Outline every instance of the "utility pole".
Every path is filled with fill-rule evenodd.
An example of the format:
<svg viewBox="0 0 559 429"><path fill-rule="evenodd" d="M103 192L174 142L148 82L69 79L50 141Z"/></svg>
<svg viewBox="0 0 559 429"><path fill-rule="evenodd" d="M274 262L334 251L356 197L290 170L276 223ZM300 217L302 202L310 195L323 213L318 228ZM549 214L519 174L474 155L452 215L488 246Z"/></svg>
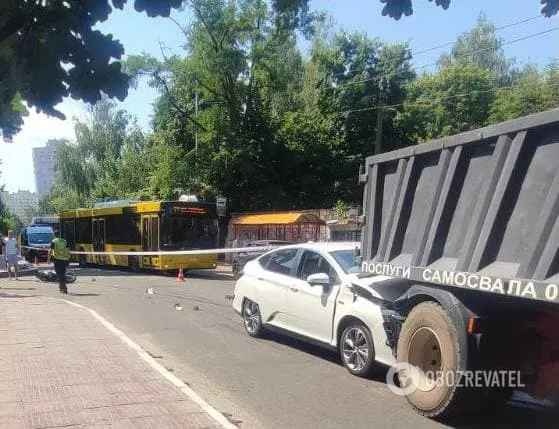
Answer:
<svg viewBox="0 0 559 429"><path fill-rule="evenodd" d="M198 121L198 107L199 103L198 86L196 81L195 96L195 119L196 121L194 125L195 129L195 152L196 158L198 155L198 129L197 125Z"/></svg>
<svg viewBox="0 0 559 429"><path fill-rule="evenodd" d="M382 139L383 123L384 107L380 104L377 109L377 116L376 133L376 137L374 147L374 154L378 154L382 153Z"/></svg>

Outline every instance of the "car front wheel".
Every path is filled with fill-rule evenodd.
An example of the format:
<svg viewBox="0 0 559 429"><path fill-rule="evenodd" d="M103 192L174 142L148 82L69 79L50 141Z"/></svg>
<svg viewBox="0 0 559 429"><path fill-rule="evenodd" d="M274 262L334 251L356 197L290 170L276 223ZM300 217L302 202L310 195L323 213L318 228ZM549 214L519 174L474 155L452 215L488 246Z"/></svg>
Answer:
<svg viewBox="0 0 559 429"><path fill-rule="evenodd" d="M342 333L340 341L340 353L343 364L351 374L362 377L369 376L373 372L375 365L373 340L369 330L363 323L355 322L347 326Z"/></svg>
<svg viewBox="0 0 559 429"><path fill-rule="evenodd" d="M260 337L263 331L261 315L260 310L258 304L246 298L243 305L242 314L245 329L248 334L253 337Z"/></svg>

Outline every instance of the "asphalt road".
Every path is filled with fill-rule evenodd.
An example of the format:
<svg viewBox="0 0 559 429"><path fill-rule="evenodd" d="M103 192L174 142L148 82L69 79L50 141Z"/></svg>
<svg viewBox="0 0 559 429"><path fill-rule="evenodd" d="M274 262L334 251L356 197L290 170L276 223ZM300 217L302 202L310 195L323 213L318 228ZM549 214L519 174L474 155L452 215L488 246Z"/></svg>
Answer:
<svg viewBox="0 0 559 429"><path fill-rule="evenodd" d="M227 298L233 291L234 283L229 276L206 273L189 274L185 283L179 283L173 278L154 275L136 275L128 272L88 269L80 271L78 281L70 287L68 298L95 310L122 330L160 362L189 385L210 403L242 428L389 428L437 428L445 425L420 417L409 409L404 399L393 395L386 387L383 373L374 379L362 379L352 376L341 366L335 353L277 334L270 334L264 339L252 339L246 335L239 318L233 311ZM491 427L557 427L557 417L523 408L510 407L494 416L475 416L445 426L464 428ZM18 282L0 280L0 299L7 295L38 295L59 296L56 284L44 284L30 277Z"/></svg>

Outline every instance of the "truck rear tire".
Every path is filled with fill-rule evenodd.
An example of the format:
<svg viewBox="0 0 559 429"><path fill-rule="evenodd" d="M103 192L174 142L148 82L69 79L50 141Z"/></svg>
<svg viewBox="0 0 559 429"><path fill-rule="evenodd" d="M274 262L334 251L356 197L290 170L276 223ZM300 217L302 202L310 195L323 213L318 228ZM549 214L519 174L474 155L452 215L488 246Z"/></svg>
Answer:
<svg viewBox="0 0 559 429"><path fill-rule="evenodd" d="M448 313L438 304L434 302L423 302L412 309L402 327L398 341L397 350L398 362L406 362L423 371L415 372L412 381L416 387L414 391L406 395L407 402L421 415L432 418L447 418L457 414L464 404L464 399L462 393L463 388L458 387L458 374L467 369L467 350L466 333L458 330L456 324ZM442 374L442 379L435 380L430 374ZM451 382L447 384L447 374L453 374Z"/></svg>

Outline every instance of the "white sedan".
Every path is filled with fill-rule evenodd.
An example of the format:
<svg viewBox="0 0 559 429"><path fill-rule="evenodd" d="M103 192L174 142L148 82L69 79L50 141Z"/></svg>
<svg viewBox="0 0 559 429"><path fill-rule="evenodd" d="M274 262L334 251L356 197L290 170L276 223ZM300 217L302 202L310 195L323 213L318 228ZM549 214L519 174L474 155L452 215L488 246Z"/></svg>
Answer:
<svg viewBox="0 0 559 429"><path fill-rule="evenodd" d="M369 374L377 362L391 366L395 361L391 348L387 344L381 308L386 299L393 299L402 294L404 285L390 281L390 277L382 276L360 278L356 275L360 272L359 262L355 251L359 243L326 242L285 246L267 253L248 263L236 285L233 307L242 317L246 331L250 336L259 337L266 328L277 328L312 342L339 349L342 362L351 373L362 376Z"/></svg>

